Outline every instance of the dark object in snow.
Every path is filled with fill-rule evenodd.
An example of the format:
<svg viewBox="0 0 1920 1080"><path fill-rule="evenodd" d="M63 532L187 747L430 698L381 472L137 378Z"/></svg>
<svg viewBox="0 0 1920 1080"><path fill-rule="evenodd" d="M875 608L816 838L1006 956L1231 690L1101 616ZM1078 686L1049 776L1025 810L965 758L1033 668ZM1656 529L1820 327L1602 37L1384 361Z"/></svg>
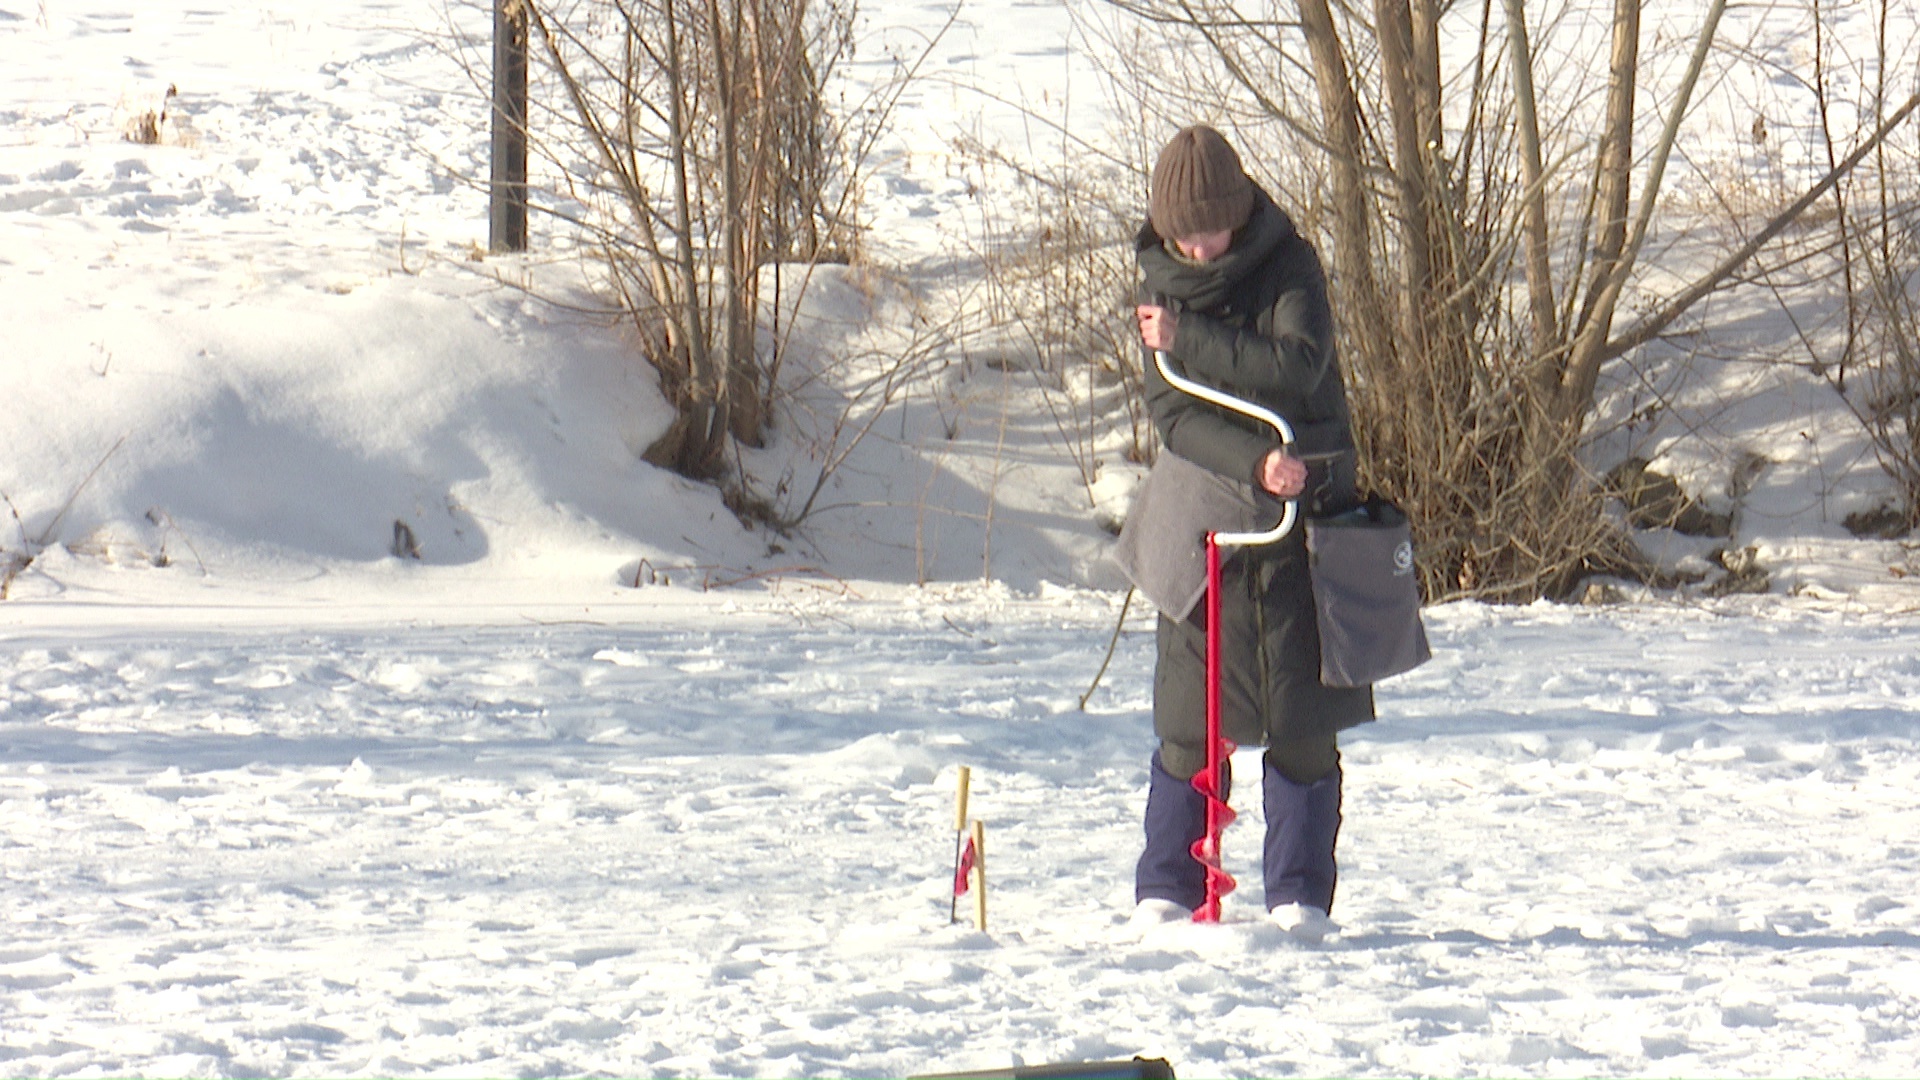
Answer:
<svg viewBox="0 0 1920 1080"><path fill-rule="evenodd" d="M1059 1063L1030 1066L1017 1066L1006 1069L929 1075L917 1080L1175 1080L1175 1073L1169 1062L1162 1058L1136 1057L1131 1059L1097 1062Z"/></svg>
<svg viewBox="0 0 1920 1080"><path fill-rule="evenodd" d="M159 110L149 109L129 119L122 136L127 142L150 146L159 145L164 141L168 114L168 104L178 95L177 86L170 84L164 95Z"/></svg>
<svg viewBox="0 0 1920 1080"><path fill-rule="evenodd" d="M1892 540L1904 537L1912 531L1907 513L1894 506L1883 504L1871 510L1849 513L1843 520L1843 524L1855 538Z"/></svg>
<svg viewBox="0 0 1920 1080"><path fill-rule="evenodd" d="M1740 594L1765 594L1771 589L1769 572L1759 561L1757 547L1751 545L1737 550L1722 550L1715 553L1715 559L1728 571L1725 575L1709 584L1703 591L1707 596L1716 597Z"/></svg>
<svg viewBox="0 0 1920 1080"><path fill-rule="evenodd" d="M396 518L393 528L393 536L390 551L395 558L408 558L419 561L422 557L414 531L403 521Z"/></svg>
<svg viewBox="0 0 1920 1080"><path fill-rule="evenodd" d="M1606 476L1606 488L1626 506L1629 520L1634 527L1643 529L1670 528L1682 535L1725 538L1732 535L1731 515L1709 511L1687 494L1675 478L1653 470L1647 460L1631 456L1612 469Z"/></svg>

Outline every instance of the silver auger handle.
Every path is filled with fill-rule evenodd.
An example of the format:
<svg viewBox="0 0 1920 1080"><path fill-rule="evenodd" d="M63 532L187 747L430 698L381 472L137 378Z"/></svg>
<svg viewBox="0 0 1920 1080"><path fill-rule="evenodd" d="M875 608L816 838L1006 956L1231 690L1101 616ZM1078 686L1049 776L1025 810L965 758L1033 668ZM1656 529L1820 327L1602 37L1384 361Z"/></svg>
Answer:
<svg viewBox="0 0 1920 1080"><path fill-rule="evenodd" d="M1156 366L1163 378L1177 389L1208 402L1258 420L1273 428L1285 448L1293 447L1295 441L1294 432L1286 420L1278 414L1257 404L1229 395L1215 388L1188 378L1175 372L1165 351L1156 349L1154 355ZM1220 532L1213 534L1214 543L1221 546L1255 546L1267 544L1280 540L1292 530L1298 516L1298 497L1284 501L1282 516L1275 526L1265 532Z"/></svg>

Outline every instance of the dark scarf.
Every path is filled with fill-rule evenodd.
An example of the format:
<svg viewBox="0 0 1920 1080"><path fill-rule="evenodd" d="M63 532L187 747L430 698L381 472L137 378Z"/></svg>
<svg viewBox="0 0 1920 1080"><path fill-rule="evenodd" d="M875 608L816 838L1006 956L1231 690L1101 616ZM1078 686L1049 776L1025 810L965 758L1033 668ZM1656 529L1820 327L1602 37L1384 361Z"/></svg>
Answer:
<svg viewBox="0 0 1920 1080"><path fill-rule="evenodd" d="M1297 234L1290 217L1256 185L1254 207L1248 223L1235 232L1229 251L1204 265L1179 257L1149 223L1143 226L1135 239L1137 256L1148 294L1170 298L1186 308L1202 312L1220 309L1244 279L1264 268L1276 249Z"/></svg>

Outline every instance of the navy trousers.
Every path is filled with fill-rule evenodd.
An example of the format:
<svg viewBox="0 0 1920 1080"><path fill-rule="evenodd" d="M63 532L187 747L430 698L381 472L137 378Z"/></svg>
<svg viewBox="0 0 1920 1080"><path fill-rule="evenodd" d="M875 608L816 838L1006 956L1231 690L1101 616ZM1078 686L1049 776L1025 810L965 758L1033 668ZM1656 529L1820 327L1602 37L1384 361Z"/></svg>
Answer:
<svg viewBox="0 0 1920 1080"><path fill-rule="evenodd" d="M1336 884L1335 850L1341 818L1342 773L1338 765L1311 784L1296 783L1263 757L1263 798L1266 822L1262 861L1267 908L1298 902L1330 913ZM1205 898L1204 868L1191 854L1192 845L1205 833L1205 798L1186 780L1167 771L1157 751L1151 761L1143 852L1136 868L1136 900L1163 899L1190 909L1198 908Z"/></svg>

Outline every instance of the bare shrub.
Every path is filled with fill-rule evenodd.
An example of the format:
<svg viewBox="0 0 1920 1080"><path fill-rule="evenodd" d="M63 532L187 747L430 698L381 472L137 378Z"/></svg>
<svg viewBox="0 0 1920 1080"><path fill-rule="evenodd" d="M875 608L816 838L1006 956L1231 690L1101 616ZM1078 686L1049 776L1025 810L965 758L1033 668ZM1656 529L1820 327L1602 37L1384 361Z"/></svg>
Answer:
<svg viewBox="0 0 1920 1080"><path fill-rule="evenodd" d="M14 580L32 564L39 551L27 535L26 528L17 508L10 497L0 493L0 500L5 501L14 523L19 539L18 550L10 550L4 546L0 546L0 600L8 600Z"/></svg>
<svg viewBox="0 0 1920 1080"><path fill-rule="evenodd" d="M168 142L181 142L176 119L171 113L173 99L178 95L177 86L169 85L161 96L158 104L145 108L129 108L125 114L121 127L124 141L141 145L156 146Z"/></svg>
<svg viewBox="0 0 1920 1080"><path fill-rule="evenodd" d="M855 267L846 275L859 294L860 311L816 312L801 302L808 290L804 281L784 291L793 307L767 311L767 321L806 341L809 354L793 356L795 370L781 383L779 399L789 449L759 482L758 505L748 517L787 533L830 505L821 501L833 479L899 404L925 384L963 345L969 316L964 305L919 305L900 283L867 267ZM810 278L816 271L791 265L783 273L798 279Z"/></svg>
<svg viewBox="0 0 1920 1080"><path fill-rule="evenodd" d="M637 331L678 419L644 454L649 461L701 479L721 476L728 438L758 446L770 422L767 404L779 357L761 355L756 326L763 266L776 261L850 257L856 238L848 215L854 186L845 184L849 134L834 126L823 97L825 81L851 47L852 10L833 0L552 0L528 0L530 23L568 108L555 132L536 144L562 168L568 195L586 210L575 219L602 250L611 286Z"/></svg>
<svg viewBox="0 0 1920 1080"><path fill-rule="evenodd" d="M1155 450L1151 424L1146 411L1138 341L1121 313L1129 308L1137 290L1131 238L1140 201L1138 176L1109 161L1106 168L1089 167L1085 153L1030 151L1020 157L975 139L965 139L958 148L983 174L1005 180L1001 185L983 185L975 201L977 216L975 254L981 268L983 321L971 330L972 348L993 357L993 364L1030 375L1049 414L1061 448L1073 463L1091 504L1106 451L1136 463L1151 462Z"/></svg>
<svg viewBox="0 0 1920 1080"><path fill-rule="evenodd" d="M1775 214L1720 262L1675 288L1655 288L1642 267L1675 144L1702 78L1744 58L1716 46L1724 0L1706 4L1661 118L1637 117L1640 74L1654 62L1639 0L1613 0L1607 55L1544 57L1533 37L1542 24L1577 12L1571 3L1542 10L1517 0L1462 6L1431 0L1238 4L1201 0L1108 0L1182 43L1146 73L1172 109L1234 129L1313 235L1329 236L1332 289L1361 448L1363 482L1404 502L1417 522L1426 595L1511 600L1569 596L1590 573L1649 574L1622 530L1603 513L1604 487L1583 465L1601 367L1653 340L1739 273L1905 119L1896 109L1833 163L1826 177ZM1440 49L1442 20L1451 34L1477 37L1480 47L1452 61Z"/></svg>
<svg viewBox="0 0 1920 1080"><path fill-rule="evenodd" d="M1891 217L1899 224L1883 233L1884 243L1865 246L1859 253L1866 280L1865 319L1855 390L1845 395L1870 438L1882 466L1898 485L1902 505L1896 507L1905 533L1920 525L1920 332L1920 301L1916 297L1916 285L1920 283L1920 246L1914 242L1920 225L1910 204Z"/></svg>
<svg viewBox="0 0 1920 1080"><path fill-rule="evenodd" d="M1880 463L1898 489L1898 505L1852 515L1848 526L1865 535L1903 535L1920 525L1920 179L1920 150L1911 143L1882 139L1847 183L1834 186L1831 196L1831 235L1839 253L1845 292L1845 336L1837 349L1822 357L1818 367L1860 423ZM1914 62L1915 12L1911 4L1879 0L1814 0L1814 88L1824 144L1831 161L1844 135L1836 130L1835 112L1854 112L1857 128L1887 129L1897 114L1888 90L1920 73ZM1833 39L1822 14L1838 7L1873 18L1871 55L1848 56ZM1836 86L1863 88L1865 103L1837 98Z"/></svg>
<svg viewBox="0 0 1920 1080"><path fill-rule="evenodd" d="M18 508L10 496L0 492L0 500L5 502L18 536L19 550L10 550L0 545L0 601L9 599L14 582L53 544L57 543L62 527L77 501L127 440L124 435L113 444L71 492L61 506L37 533L31 535Z"/></svg>
<svg viewBox="0 0 1920 1080"><path fill-rule="evenodd" d="M725 503L743 522L788 531L816 509L820 490L926 361L932 345L919 335L878 361L859 347L796 374L788 368L819 266L862 261L859 214L868 161L892 122L896 106L946 29L930 34L918 55L892 58L885 74L859 85L837 74L853 52L857 11L849 0L525 0L537 78L527 123L530 154L548 175L535 181L533 211L554 216L596 256L612 314L627 324L676 416L667 430L641 452L647 462L720 485ZM781 469L747 457L777 433L794 441L793 465ZM477 88L486 84L479 48L455 32L456 48Z"/></svg>

